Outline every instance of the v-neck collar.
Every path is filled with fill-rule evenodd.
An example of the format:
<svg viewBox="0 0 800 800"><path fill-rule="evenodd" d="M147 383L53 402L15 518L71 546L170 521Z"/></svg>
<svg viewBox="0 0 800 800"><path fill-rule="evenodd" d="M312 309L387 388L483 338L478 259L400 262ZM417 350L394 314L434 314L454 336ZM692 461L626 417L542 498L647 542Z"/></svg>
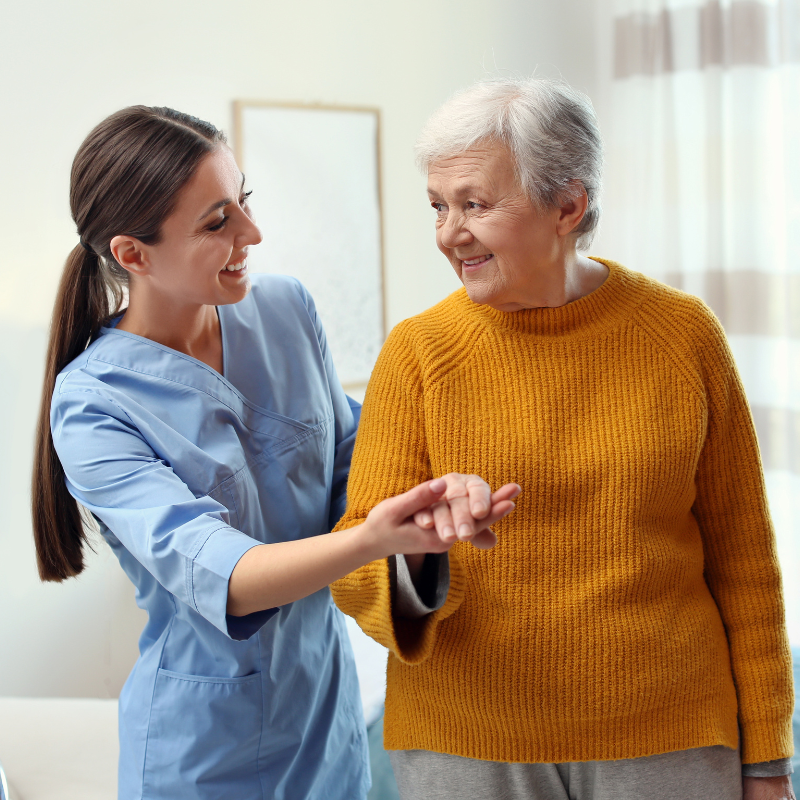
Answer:
<svg viewBox="0 0 800 800"><path fill-rule="evenodd" d="M121 337L139 345L152 347L166 354L182 361L193 368L199 368L206 378L213 378L238 396L242 401L259 410L264 410L247 399L230 381L228 375L229 355L226 332L227 322L221 308L217 307L217 311L222 339L223 373L219 372L204 362L190 355L153 340L128 331L120 330L116 327L121 317L116 318L98 331L98 338L107 337ZM137 364L137 371L155 376L175 380L175 375L159 375L157 369L147 369L141 362ZM106 354L90 356L106 360Z"/></svg>

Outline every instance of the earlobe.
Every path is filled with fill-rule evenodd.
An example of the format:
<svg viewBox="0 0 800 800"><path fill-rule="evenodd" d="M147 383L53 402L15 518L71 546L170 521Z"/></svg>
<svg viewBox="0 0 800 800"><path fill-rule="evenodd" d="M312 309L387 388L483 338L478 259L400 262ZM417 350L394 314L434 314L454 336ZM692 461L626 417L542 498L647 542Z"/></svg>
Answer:
<svg viewBox="0 0 800 800"><path fill-rule="evenodd" d="M149 263L147 251L144 245L137 238L121 235L113 237L110 243L110 248L113 256L121 267L133 275L141 276L147 274Z"/></svg>

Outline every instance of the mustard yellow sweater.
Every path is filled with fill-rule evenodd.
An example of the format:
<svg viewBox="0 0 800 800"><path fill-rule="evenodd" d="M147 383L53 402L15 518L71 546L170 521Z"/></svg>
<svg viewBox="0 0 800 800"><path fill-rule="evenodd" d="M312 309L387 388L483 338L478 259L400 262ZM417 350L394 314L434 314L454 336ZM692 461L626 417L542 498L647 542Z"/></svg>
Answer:
<svg viewBox="0 0 800 800"><path fill-rule="evenodd" d="M348 508L337 529L360 523L377 502L449 471L481 474L494 488L513 480L523 488L515 513L495 527L500 542L489 552L458 543L451 550L451 588L445 606L423 620L392 619L388 562L372 562L332 586L336 603L371 636L389 648L384 744L390 749L423 749L494 761L557 762L628 758L716 744L736 747L740 724L743 763L762 762L791 755L792 664L784 626L779 570L754 431L743 391L720 324L701 301L604 260L611 273L599 290L565 307L505 313L472 303L462 288L427 312L399 324L387 339L367 390L348 486Z"/></svg>

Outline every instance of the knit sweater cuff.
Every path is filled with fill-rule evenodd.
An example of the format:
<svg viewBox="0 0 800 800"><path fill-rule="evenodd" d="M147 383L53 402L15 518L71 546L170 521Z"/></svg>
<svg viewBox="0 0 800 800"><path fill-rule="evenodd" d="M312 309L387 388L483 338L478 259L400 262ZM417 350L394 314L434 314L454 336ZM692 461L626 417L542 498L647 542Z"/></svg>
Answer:
<svg viewBox="0 0 800 800"><path fill-rule="evenodd" d="M450 585L447 597L442 607L419 619L400 619L393 616L392 602L393 590L391 573L387 558L372 562L333 583L330 588L335 602L344 613L355 618L362 630L369 636L387 648L403 663L416 664L426 660L432 653L439 623L454 613L463 601L466 584L466 576L457 558L450 554Z"/></svg>
<svg viewBox="0 0 800 800"><path fill-rule="evenodd" d="M393 569L396 576L392 606L395 618L419 619L443 607L448 595L450 580L449 560L446 554L429 554L425 556L423 568L417 585L412 581L405 555L398 555L389 558L390 576Z"/></svg>
<svg viewBox="0 0 800 800"><path fill-rule="evenodd" d="M758 765L790 758L794 750L791 716L757 722L740 718L740 747L742 754L742 761L744 766Z"/></svg>

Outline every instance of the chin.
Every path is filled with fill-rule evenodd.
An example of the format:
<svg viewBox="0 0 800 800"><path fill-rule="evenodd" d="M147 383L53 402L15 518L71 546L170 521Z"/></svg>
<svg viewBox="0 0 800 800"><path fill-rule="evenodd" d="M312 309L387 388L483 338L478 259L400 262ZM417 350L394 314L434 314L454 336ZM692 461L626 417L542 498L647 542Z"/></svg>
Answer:
<svg viewBox="0 0 800 800"><path fill-rule="evenodd" d="M465 283L464 286L471 301L477 304L484 305L491 305L496 294L484 286L469 283Z"/></svg>
<svg viewBox="0 0 800 800"><path fill-rule="evenodd" d="M250 293L251 287L250 275L247 275L233 287L224 287L221 293L222 297L215 305L235 304L241 301Z"/></svg>

